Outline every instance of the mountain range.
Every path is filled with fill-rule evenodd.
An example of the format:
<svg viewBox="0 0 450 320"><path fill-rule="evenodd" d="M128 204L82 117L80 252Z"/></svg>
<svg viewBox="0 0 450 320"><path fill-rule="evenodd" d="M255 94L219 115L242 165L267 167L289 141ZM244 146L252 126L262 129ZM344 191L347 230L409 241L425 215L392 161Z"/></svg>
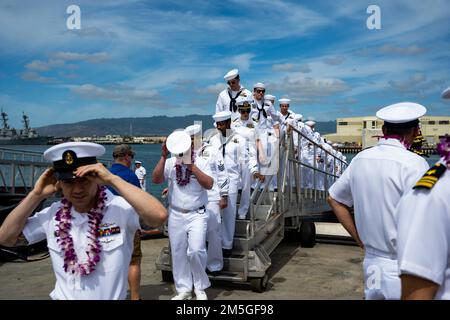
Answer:
<svg viewBox="0 0 450 320"><path fill-rule="evenodd" d="M41 135L45 136L62 137L87 136L122 135L145 136L167 136L176 129L186 127L194 123L194 121L202 121L203 126L203 130L213 127L213 118L209 115L188 115L176 117L158 116L139 118L109 118L95 119L73 123L59 124L50 125L36 128L37 132ZM316 130L323 134L336 132L336 121L329 121L327 122L317 122L316 126Z"/></svg>

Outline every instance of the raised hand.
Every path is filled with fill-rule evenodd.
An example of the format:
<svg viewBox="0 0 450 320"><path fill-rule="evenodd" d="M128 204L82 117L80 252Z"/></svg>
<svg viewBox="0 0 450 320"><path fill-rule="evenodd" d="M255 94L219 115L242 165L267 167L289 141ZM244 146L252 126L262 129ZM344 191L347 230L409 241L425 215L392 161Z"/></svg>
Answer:
<svg viewBox="0 0 450 320"><path fill-rule="evenodd" d="M85 177L90 180L95 182L100 185L110 185L112 180L116 176L110 172L102 163L97 163L95 164L87 165L78 167L75 173L77 177Z"/></svg>
<svg viewBox="0 0 450 320"><path fill-rule="evenodd" d="M58 191L62 189L61 188L58 181L57 180L54 175L54 169L52 168L48 168L48 169L44 171L35 184L35 185L32 191L35 195L41 198L46 198L52 195Z"/></svg>

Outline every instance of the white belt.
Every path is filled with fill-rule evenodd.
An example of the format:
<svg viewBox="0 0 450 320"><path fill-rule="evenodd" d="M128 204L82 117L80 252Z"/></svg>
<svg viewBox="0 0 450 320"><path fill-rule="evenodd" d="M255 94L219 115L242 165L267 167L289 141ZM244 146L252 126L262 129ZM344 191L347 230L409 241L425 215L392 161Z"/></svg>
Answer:
<svg viewBox="0 0 450 320"><path fill-rule="evenodd" d="M196 209L182 209L172 205L170 207L174 210L185 214L188 213L195 212L204 213L205 211L205 205L202 206Z"/></svg>

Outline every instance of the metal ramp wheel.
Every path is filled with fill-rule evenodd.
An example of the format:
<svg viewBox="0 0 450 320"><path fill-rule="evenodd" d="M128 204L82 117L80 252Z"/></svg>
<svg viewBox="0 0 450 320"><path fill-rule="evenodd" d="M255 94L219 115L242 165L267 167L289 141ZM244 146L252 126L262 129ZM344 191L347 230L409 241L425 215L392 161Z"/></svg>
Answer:
<svg viewBox="0 0 450 320"><path fill-rule="evenodd" d="M311 248L315 246L316 242L316 230L314 222L308 221L303 221L300 226L299 230L300 246L306 248Z"/></svg>
<svg viewBox="0 0 450 320"><path fill-rule="evenodd" d="M249 280L252 291L260 293L264 292L267 288L268 282L268 277L267 272L263 277L251 278L249 278Z"/></svg>

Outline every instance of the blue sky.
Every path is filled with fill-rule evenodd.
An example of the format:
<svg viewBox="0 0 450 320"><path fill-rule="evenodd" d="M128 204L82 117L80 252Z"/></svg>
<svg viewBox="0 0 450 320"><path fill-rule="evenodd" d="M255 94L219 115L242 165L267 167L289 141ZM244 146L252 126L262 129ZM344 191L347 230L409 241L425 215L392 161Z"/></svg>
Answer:
<svg viewBox="0 0 450 320"><path fill-rule="evenodd" d="M111 0L98 1L62 0L18 1L0 0L0 106L9 114L10 125L20 127L21 112L25 111L30 116L32 126L74 122L96 118L139 117L162 115L213 114L218 92L226 87L223 75L232 68L239 68L243 85L251 90L254 83L265 82L268 93L292 99L291 108L308 118L323 121L339 117L372 115L382 106L401 101L412 101L425 104L430 115L450 115L450 102L440 99L440 93L450 85L450 11L448 0L354 1L289 1L263 0L199 1L195 0L133 1ZM381 30L368 30L366 8L373 3L381 8ZM68 30L66 7L77 4L81 10L81 30Z"/></svg>

